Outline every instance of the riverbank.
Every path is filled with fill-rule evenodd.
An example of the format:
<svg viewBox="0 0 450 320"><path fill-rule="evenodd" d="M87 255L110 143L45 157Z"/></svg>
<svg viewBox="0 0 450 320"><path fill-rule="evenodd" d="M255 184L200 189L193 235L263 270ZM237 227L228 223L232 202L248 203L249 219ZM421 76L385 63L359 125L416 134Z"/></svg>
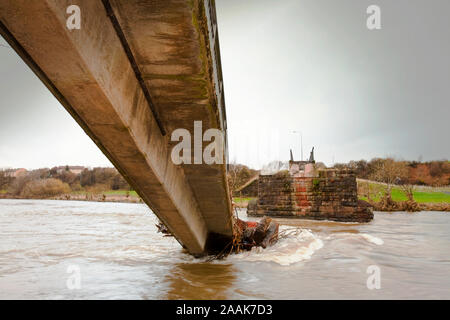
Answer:
<svg viewBox="0 0 450 320"><path fill-rule="evenodd" d="M135 191L117 190L109 190L104 192L95 194L83 191L73 192L69 194L65 194L57 196L44 198L35 198L31 199L27 197L24 197L13 195L5 192L1 193L0 191L0 199L12 199L43 200L54 200L77 201L104 202L132 203L143 203L142 199L139 197Z"/></svg>
<svg viewBox="0 0 450 320"><path fill-rule="evenodd" d="M387 201L383 200L378 202L368 202L373 207L375 211L390 212L404 211L408 212L431 211L439 211L450 212L450 203L443 203L445 202L437 203L420 203L413 201Z"/></svg>
<svg viewBox="0 0 450 320"><path fill-rule="evenodd" d="M4 192L0 192L0 199L11 199L44 200L55 200L78 201L103 202L134 203L143 203L142 199L137 194L135 191L128 191L120 190L116 191L110 190L100 194L95 194L84 192L75 192L54 197L39 199L32 199L25 197L17 196ZM407 211L407 207L412 205L405 201L397 200L398 196L394 192L392 197L394 204L387 210L382 204L381 199L369 202L374 208L374 210L387 212L398 211ZM450 201L445 199L441 202L422 202L416 201L418 210L416 211L441 211L450 212ZM247 208L248 204L252 199L257 199L254 197L234 197L233 199L234 205L238 208ZM360 196L359 199L367 201L367 197Z"/></svg>
<svg viewBox="0 0 450 320"><path fill-rule="evenodd" d="M384 211L388 212L399 211L450 211L450 186L439 187L421 186L407 186L407 188L403 188L399 185L391 185L390 197L387 196L388 184L368 180L357 179L358 187L358 198L371 204L376 211ZM408 199L406 190L412 193L412 199Z"/></svg>
<svg viewBox="0 0 450 320"><path fill-rule="evenodd" d="M414 186L412 192L414 201L418 203L450 203L450 187L438 187ZM358 193L359 199L376 203L381 201L386 193L387 189L387 184L372 181L357 179L358 187ZM407 196L400 186L394 185L391 188L391 196L393 201L399 202L408 200Z"/></svg>

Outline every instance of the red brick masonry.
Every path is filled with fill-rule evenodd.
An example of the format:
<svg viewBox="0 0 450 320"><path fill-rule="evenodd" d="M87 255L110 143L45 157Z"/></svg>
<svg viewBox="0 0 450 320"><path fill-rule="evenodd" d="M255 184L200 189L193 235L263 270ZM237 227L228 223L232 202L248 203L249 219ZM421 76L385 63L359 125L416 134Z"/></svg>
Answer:
<svg viewBox="0 0 450 320"><path fill-rule="evenodd" d="M280 173L273 175L260 175L258 183L258 198L256 203L249 203L248 212L248 216L264 216L290 218L299 218L340 221L349 222L367 222L373 219L373 211L372 207L363 201L358 201L356 177L351 171L343 170L344 171L326 169L317 171L317 177L297 177L291 176L287 173Z"/></svg>

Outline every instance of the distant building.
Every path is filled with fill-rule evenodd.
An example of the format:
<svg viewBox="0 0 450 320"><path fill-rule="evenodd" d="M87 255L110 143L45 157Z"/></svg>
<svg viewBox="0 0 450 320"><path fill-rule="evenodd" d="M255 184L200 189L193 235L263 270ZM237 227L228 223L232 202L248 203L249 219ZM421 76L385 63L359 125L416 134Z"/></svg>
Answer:
<svg viewBox="0 0 450 320"><path fill-rule="evenodd" d="M57 173L60 174L64 172L64 171L68 171L72 173L77 175L81 173L85 168L86 167L80 166L60 166L56 168Z"/></svg>
<svg viewBox="0 0 450 320"><path fill-rule="evenodd" d="M8 170L5 172L6 176L11 177L17 178L18 177L23 176L28 172L27 170L23 168L18 168L20 169L12 169Z"/></svg>
<svg viewBox="0 0 450 320"><path fill-rule="evenodd" d="M69 168L70 172L71 172L77 175L81 173L85 168L82 166L70 166Z"/></svg>

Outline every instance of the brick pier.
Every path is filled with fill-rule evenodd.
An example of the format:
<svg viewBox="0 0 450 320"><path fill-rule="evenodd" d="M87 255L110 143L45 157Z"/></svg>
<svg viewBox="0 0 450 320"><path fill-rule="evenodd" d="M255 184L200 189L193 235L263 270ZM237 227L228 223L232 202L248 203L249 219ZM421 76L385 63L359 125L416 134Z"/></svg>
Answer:
<svg viewBox="0 0 450 320"><path fill-rule="evenodd" d="M373 213L372 208L362 201L358 201L356 177L353 172L346 170L318 169L310 176L292 175L288 172L282 172L272 175L260 175L258 183L258 198L256 203L249 204L248 216L264 216L288 218L300 218L349 222L367 222L373 219Z"/></svg>

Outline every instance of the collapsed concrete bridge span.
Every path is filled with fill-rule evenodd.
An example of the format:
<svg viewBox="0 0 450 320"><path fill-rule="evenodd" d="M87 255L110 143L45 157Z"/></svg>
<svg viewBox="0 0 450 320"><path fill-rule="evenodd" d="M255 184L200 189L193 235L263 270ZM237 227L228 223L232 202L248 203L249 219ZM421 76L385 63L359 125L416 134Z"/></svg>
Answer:
<svg viewBox="0 0 450 320"><path fill-rule="evenodd" d="M226 177L226 117L214 1L206 0L76 0L80 13L80 28L69 28L69 8L73 1L53 0L32 1L26 0L1 0L0 5L0 31L2 35L98 146L177 239L191 253L197 255L220 249L232 238L232 209ZM170 156L173 143L170 138L172 131L178 128L193 130L194 121L202 121L203 130L214 128L223 131L225 140L222 164L174 165Z"/></svg>

